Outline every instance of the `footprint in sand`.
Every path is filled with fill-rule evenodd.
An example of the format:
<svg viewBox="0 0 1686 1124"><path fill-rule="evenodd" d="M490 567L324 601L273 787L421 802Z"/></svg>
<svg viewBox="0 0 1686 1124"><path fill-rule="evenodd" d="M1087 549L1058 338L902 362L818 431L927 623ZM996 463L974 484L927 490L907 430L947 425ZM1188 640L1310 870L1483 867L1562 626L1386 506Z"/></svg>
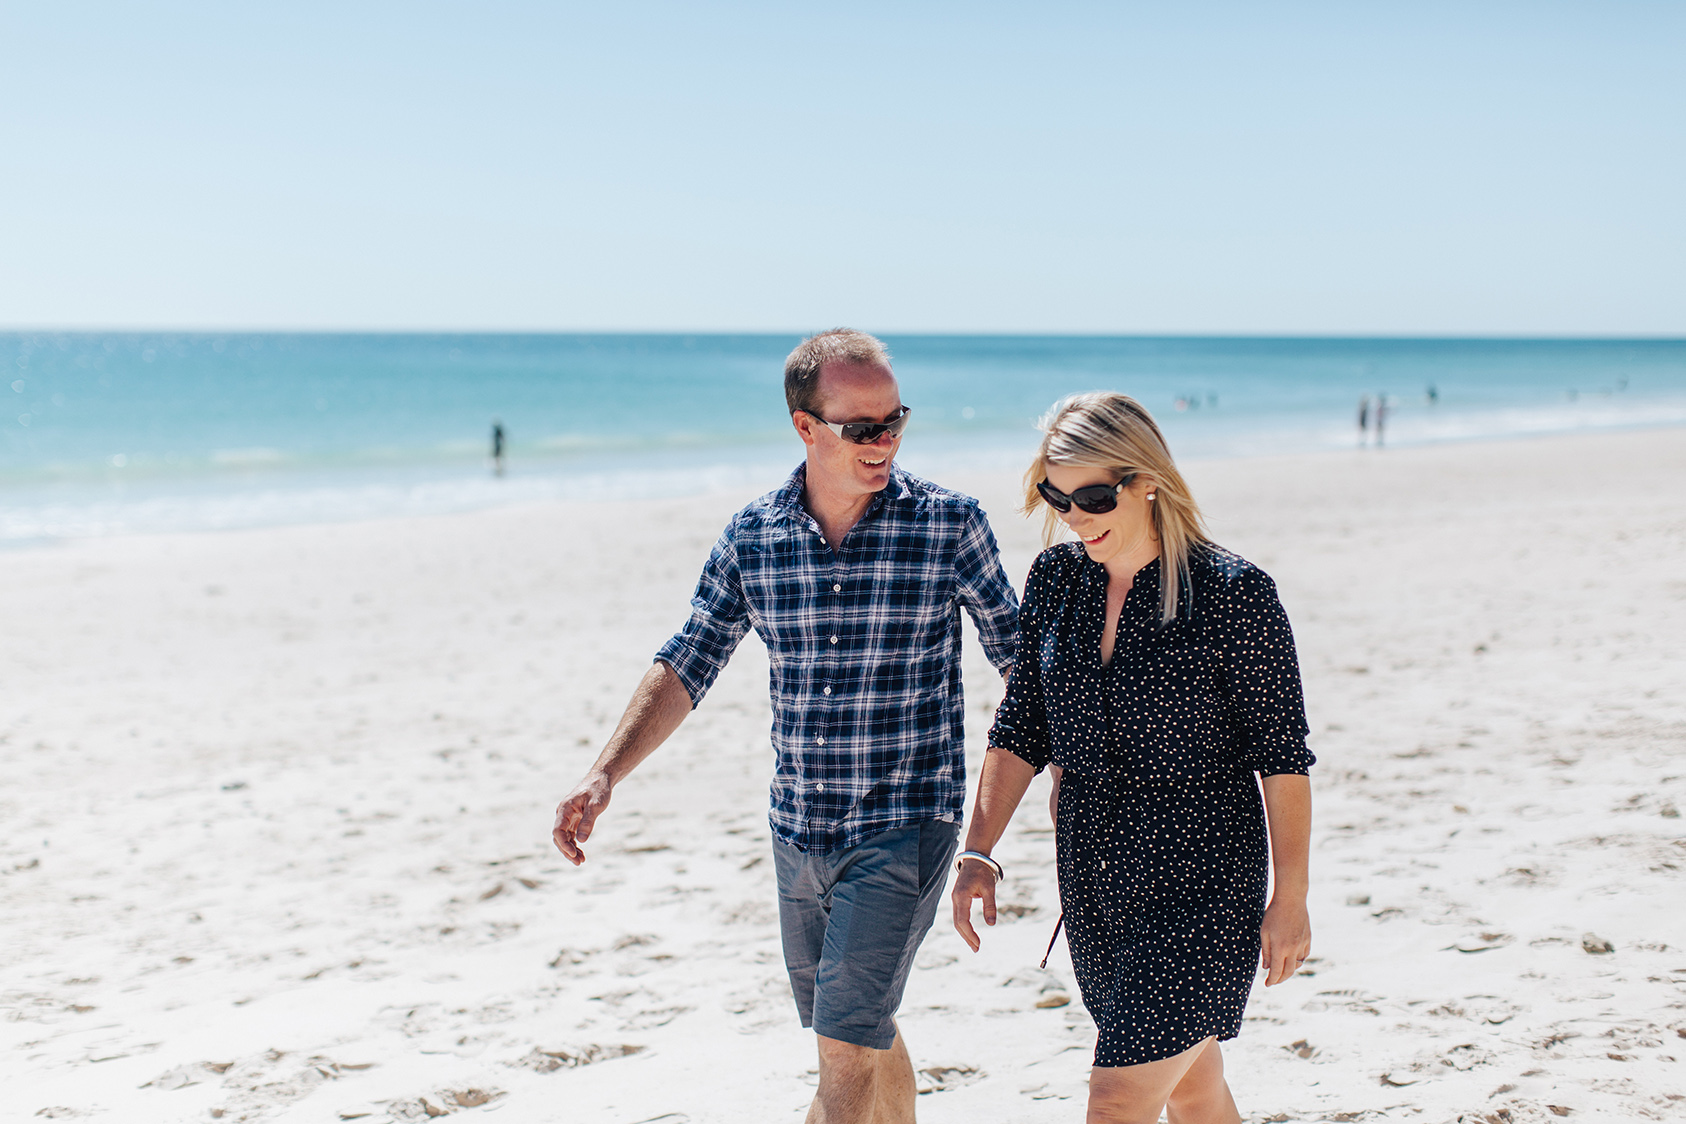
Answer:
<svg viewBox="0 0 1686 1124"><path fill-rule="evenodd" d="M566 1068L571 1069L604 1061L633 1055L641 1052L647 1048L641 1045L624 1044L614 1045L588 1044L583 1046L548 1049L535 1047L526 1055L508 1065L533 1069L541 1073L549 1073Z"/></svg>
<svg viewBox="0 0 1686 1124"><path fill-rule="evenodd" d="M621 1030L647 1030L666 1025L681 1015L694 1009L687 1006L674 1006L670 1007L650 1009L638 1012L622 1023Z"/></svg>
<svg viewBox="0 0 1686 1124"><path fill-rule="evenodd" d="M973 1066L964 1064L942 1066L932 1066L919 1069L917 1073L921 1080L916 1091L922 1095L949 1090L974 1083L986 1076L983 1071Z"/></svg>

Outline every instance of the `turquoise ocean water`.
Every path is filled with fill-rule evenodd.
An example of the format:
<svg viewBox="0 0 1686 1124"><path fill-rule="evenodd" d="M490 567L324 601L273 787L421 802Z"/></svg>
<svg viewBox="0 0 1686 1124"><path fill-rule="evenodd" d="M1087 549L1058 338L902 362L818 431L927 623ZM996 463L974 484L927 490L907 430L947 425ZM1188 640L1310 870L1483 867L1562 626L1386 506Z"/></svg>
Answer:
<svg viewBox="0 0 1686 1124"><path fill-rule="evenodd" d="M34 543L75 536L253 526L458 510L551 498L602 499L771 486L801 457L782 402L781 361L798 336L0 333L0 544ZM1059 395L1099 387L1131 392L1155 412L1180 459L1341 449L1356 445L1355 411L1360 395L1387 395L1389 446L1641 425L1686 424L1686 340L1453 340L887 336L912 419L901 461L928 476L972 467L1020 467L1036 439L1033 422ZM509 473L494 479L487 456L493 419L508 433Z"/></svg>

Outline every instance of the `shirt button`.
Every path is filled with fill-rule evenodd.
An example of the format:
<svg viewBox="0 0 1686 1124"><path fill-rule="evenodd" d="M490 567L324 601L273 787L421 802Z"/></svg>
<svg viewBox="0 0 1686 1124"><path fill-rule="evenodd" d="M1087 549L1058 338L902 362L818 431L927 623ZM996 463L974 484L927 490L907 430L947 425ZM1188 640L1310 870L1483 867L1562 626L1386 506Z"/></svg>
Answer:
<svg viewBox="0 0 1686 1124"><path fill-rule="evenodd" d="M838 643L838 638L836 635L832 635L829 639L829 642L834 645Z"/></svg>
<svg viewBox="0 0 1686 1124"><path fill-rule="evenodd" d="M816 791L820 792L824 792L824 787L823 783L818 783L815 787Z"/></svg>
<svg viewBox="0 0 1686 1124"><path fill-rule="evenodd" d="M829 685L822 688L822 693L827 696L831 695L832 689Z"/></svg>
<svg viewBox="0 0 1686 1124"><path fill-rule="evenodd" d="M822 735L816 738L817 745L824 745L826 740Z"/></svg>
<svg viewBox="0 0 1686 1124"><path fill-rule="evenodd" d="M839 584L834 584L832 588L834 592L841 592L843 587Z"/></svg>

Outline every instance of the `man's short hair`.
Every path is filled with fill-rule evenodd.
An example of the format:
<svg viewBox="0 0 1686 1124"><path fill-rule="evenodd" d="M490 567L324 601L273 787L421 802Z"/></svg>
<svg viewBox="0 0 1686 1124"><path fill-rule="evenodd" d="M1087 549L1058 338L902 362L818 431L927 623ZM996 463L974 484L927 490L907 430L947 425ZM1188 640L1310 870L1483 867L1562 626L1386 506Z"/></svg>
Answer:
<svg viewBox="0 0 1686 1124"><path fill-rule="evenodd" d="M824 363L837 361L875 365L891 369L891 358L888 350L880 340L866 333L846 328L838 328L806 338L787 357L784 370L784 384L787 404L791 413L802 411L819 417L822 406L819 390L819 377Z"/></svg>

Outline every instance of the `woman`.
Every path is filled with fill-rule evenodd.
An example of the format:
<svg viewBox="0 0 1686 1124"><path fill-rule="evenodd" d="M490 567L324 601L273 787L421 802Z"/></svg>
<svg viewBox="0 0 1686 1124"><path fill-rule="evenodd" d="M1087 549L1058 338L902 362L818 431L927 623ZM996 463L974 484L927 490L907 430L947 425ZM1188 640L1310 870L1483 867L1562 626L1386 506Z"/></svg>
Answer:
<svg viewBox="0 0 1686 1124"><path fill-rule="evenodd" d="M1199 512L1153 420L1141 405L1123 394L1097 392L1064 399L1044 421L1045 438L1026 478L1026 512L1044 505L1050 542L1063 521L1080 539L1044 550L1026 580L1018 658L995 722L952 898L956 928L975 952L981 942L971 923L972 901L981 898L985 923L993 924L999 867L989 855L1037 770L1054 765L1057 868L1065 928L1081 994L1099 1029L1087 1111L1089 1122L1156 1121L1164 1107L1172 1124L1241 1120L1223 1075L1219 1041L1236 1037L1257 965L1262 960L1268 987L1292 976L1311 948L1306 899L1311 756L1291 631L1269 576L1205 538ZM1265 907L1269 856L1274 856L1275 891Z"/></svg>

